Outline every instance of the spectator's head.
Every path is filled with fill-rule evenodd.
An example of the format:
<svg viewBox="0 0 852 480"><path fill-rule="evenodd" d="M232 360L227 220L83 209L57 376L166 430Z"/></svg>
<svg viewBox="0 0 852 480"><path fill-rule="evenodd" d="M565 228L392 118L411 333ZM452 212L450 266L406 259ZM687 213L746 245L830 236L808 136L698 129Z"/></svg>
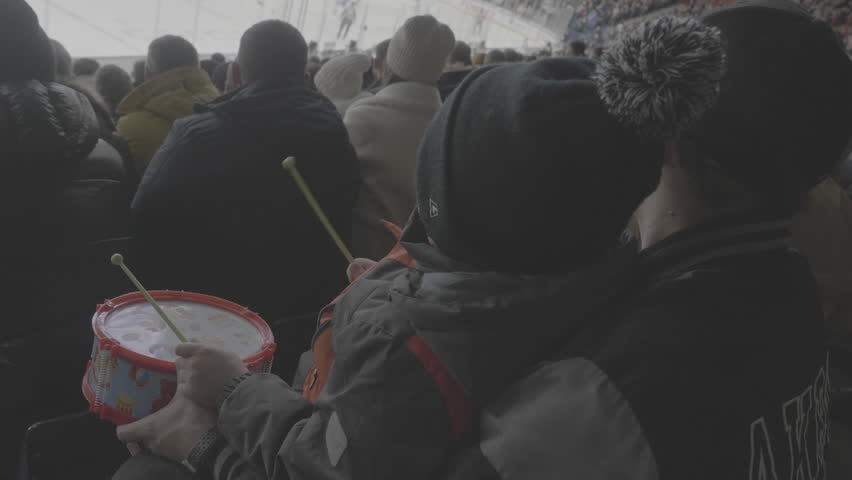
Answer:
<svg viewBox="0 0 852 480"><path fill-rule="evenodd" d="M394 76L402 80L432 85L436 84L443 72L447 59L455 45L455 36L449 27L440 23L432 16L426 15L409 18L393 37L388 48L387 61L387 68L385 74L386 83Z"/></svg>
<svg viewBox="0 0 852 480"><path fill-rule="evenodd" d="M212 81L215 87L221 92L225 92L225 86L227 78L228 69L231 64L232 63L227 61L222 63L217 66L212 77Z"/></svg>
<svg viewBox="0 0 852 480"><path fill-rule="evenodd" d="M322 66L314 78L314 82L318 90L342 110L341 106L358 95L362 92L364 73L371 69L371 58L367 55L355 53L336 57Z"/></svg>
<svg viewBox="0 0 852 480"><path fill-rule="evenodd" d="M100 67L99 62L93 59L89 58L79 58L74 61L72 67L73 75L78 77L83 76L94 76L97 71Z"/></svg>
<svg viewBox="0 0 852 480"><path fill-rule="evenodd" d="M132 89L132 81L130 75L123 69L115 65L105 65L98 70L95 76L95 85L97 92L103 99L109 108L114 117L116 108Z"/></svg>
<svg viewBox="0 0 852 480"><path fill-rule="evenodd" d="M57 80L62 81L70 80L73 76L72 69L72 58L70 54L61 43L55 40L51 40L53 48L55 65L55 75Z"/></svg>
<svg viewBox="0 0 852 480"><path fill-rule="evenodd" d="M308 48L304 38L296 28L285 22L278 20L265 20L254 25L245 32L241 39L238 57L243 84L259 81L269 81L276 82L300 80L304 81L306 69Z"/></svg>
<svg viewBox="0 0 852 480"><path fill-rule="evenodd" d="M829 25L811 17L805 9L788 0L748 0L731 7L716 10L704 18L704 23L721 30L727 57L727 72L721 83L721 95L718 106L681 142L680 163L690 174L704 203L720 208L735 208L746 203L793 212L803 204L807 191L831 171L840 161L852 134L852 64Z"/></svg>
<svg viewBox="0 0 852 480"><path fill-rule="evenodd" d="M217 64L221 64L226 62L226 58L224 54L220 53L215 53L211 55L211 60L217 63Z"/></svg>
<svg viewBox="0 0 852 480"><path fill-rule="evenodd" d="M580 40L575 40L570 43L570 47L571 55L577 57L586 57L586 53L587 47L586 43Z"/></svg>
<svg viewBox="0 0 852 480"><path fill-rule="evenodd" d="M43 81L50 81L54 79L55 62L51 42L39 25L37 16L24 0L7 0L0 3L0 81L37 79Z"/></svg>
<svg viewBox="0 0 852 480"><path fill-rule="evenodd" d="M453 259L485 270L519 274L561 274L599 261L606 252L616 247L619 237L634 210L658 185L664 151L662 141L646 142L611 116L598 96L591 60L558 58L527 64L513 64L475 69L448 100L429 127L421 145L417 166L417 202L419 215L427 233L441 251ZM551 229L554 219L570 224L569 228Z"/></svg>
<svg viewBox="0 0 852 480"><path fill-rule="evenodd" d="M199 68L199 59L197 51L193 45L188 41L181 37L173 35L167 35L156 39L150 44L146 64L146 80L174 69L189 67Z"/></svg>
<svg viewBox="0 0 852 480"><path fill-rule="evenodd" d="M211 79L212 79L214 73L219 64L211 59L205 59L200 62L200 68L206 72Z"/></svg>
<svg viewBox="0 0 852 480"><path fill-rule="evenodd" d="M494 49L488 52L485 56L484 63L486 65L490 65L504 63L506 62L506 56L504 50Z"/></svg>
<svg viewBox="0 0 852 480"><path fill-rule="evenodd" d="M145 79L146 61L144 59L134 62L133 71L133 88L137 87L143 83L144 83Z"/></svg>
<svg viewBox="0 0 852 480"><path fill-rule="evenodd" d="M375 46L374 51L373 64L374 76L377 78L383 78L386 67L387 54L391 39L386 39Z"/></svg>
<svg viewBox="0 0 852 480"><path fill-rule="evenodd" d="M473 64L472 59L471 47L466 43L462 41L457 41L451 53L447 63L449 67L460 68L470 67Z"/></svg>
<svg viewBox="0 0 852 480"><path fill-rule="evenodd" d="M504 51L505 61L508 63L516 63L524 61L523 55L513 49L507 49Z"/></svg>

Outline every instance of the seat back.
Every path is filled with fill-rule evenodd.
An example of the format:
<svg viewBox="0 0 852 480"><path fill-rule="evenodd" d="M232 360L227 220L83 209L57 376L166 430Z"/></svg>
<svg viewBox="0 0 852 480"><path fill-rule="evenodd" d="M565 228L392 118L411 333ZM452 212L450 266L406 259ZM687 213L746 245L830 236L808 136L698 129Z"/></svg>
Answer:
<svg viewBox="0 0 852 480"><path fill-rule="evenodd" d="M98 419L94 414L86 412L68 415L36 423L27 430L22 447L18 475L18 480L89 479L108 479L130 457L127 449L116 437L114 425Z"/></svg>
<svg viewBox="0 0 852 480"><path fill-rule="evenodd" d="M309 313L275 321L268 321L273 332L277 346L275 358L271 371L289 383L293 378L301 356L306 351L311 348L311 341L317 326L318 313Z"/></svg>

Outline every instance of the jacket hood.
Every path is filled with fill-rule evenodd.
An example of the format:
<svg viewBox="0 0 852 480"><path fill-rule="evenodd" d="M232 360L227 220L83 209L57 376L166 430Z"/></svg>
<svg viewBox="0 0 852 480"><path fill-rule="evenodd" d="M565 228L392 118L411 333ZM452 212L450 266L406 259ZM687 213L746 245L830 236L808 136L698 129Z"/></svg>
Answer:
<svg viewBox="0 0 852 480"><path fill-rule="evenodd" d="M184 67L167 71L147 81L132 91L119 105L117 111L119 116L127 115L136 111L145 110L159 117L172 121L186 116L187 112L191 112L195 104L209 101L219 96L219 92L215 87L206 72L196 67Z"/></svg>
<svg viewBox="0 0 852 480"><path fill-rule="evenodd" d="M448 258L435 247L423 241L409 242L402 243L417 264L417 269L395 280L392 290L402 298L402 307L413 326L442 362L467 389L473 399L491 398L498 390L549 355L555 356L566 342L594 327L606 305L629 290L639 273L637 256L618 253L596 267L561 275L535 275L523 276L481 271ZM411 226L405 236L410 236Z"/></svg>
<svg viewBox="0 0 852 480"><path fill-rule="evenodd" d="M330 101L309 87L302 80L283 83L258 81L223 96L208 104L196 105L195 110L198 113L210 112L220 117L235 128L250 131L253 137L267 139L278 139L290 129L302 132L306 131L305 124L311 125L309 130L317 138L340 130L339 113ZM327 121L333 117L337 121Z"/></svg>
<svg viewBox="0 0 852 480"><path fill-rule="evenodd" d="M46 172L64 179L93 151L99 139L99 124L93 108L84 95L70 88L54 83L43 83L34 80L29 82L0 84L0 168L13 179L20 180L21 169L44 178Z"/></svg>

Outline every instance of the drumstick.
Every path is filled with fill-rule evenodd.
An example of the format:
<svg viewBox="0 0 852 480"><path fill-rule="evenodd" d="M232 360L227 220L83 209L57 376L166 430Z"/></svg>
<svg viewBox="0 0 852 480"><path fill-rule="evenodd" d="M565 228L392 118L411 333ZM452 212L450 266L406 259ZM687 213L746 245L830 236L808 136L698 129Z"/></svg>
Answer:
<svg viewBox="0 0 852 480"><path fill-rule="evenodd" d="M309 187L300 173L297 167L295 157L289 157L283 161L282 166L290 172L299 188L321 222L336 244L339 249L350 264L354 263L355 259L323 211L318 202L313 195Z"/></svg>
<svg viewBox="0 0 852 480"><path fill-rule="evenodd" d="M126 275L148 302L155 310L174 333L181 342L187 343L188 341L155 300L144 287L130 270L124 263L123 255L119 254L114 254L111 258L111 263L121 268Z"/></svg>

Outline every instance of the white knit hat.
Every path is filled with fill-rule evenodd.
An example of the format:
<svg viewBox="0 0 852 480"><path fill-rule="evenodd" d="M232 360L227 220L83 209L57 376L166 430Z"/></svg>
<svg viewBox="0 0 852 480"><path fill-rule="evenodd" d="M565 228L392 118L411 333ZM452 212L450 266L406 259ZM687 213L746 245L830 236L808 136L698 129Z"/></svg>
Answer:
<svg viewBox="0 0 852 480"><path fill-rule="evenodd" d="M427 15L412 17L396 32L391 41L387 56L387 63L391 71L405 80L429 84L435 84L441 76L447 60L455 45L455 37L451 29L446 25L439 23L434 17Z"/></svg>
<svg viewBox="0 0 852 480"><path fill-rule="evenodd" d="M316 73L314 80L317 89L330 100L348 100L358 95L363 90L363 76L372 66L371 58L365 54L354 53L337 57L330 60Z"/></svg>

